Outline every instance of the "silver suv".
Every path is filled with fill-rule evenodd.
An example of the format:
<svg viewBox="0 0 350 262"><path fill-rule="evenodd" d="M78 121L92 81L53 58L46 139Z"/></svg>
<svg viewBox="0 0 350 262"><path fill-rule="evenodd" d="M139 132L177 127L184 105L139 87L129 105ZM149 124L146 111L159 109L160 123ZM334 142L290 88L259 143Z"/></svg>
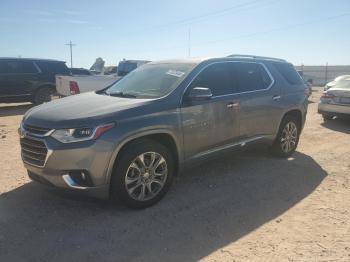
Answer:
<svg viewBox="0 0 350 262"><path fill-rule="evenodd" d="M35 180L47 185L79 191L98 197L118 199L130 207L141 208L149 206L160 200L168 190L175 175L188 163L200 160L217 153L259 142L268 143L275 154L282 157L288 157L295 151L304 123L307 110L307 96L304 83L292 65L284 60L264 57L233 55L228 57L205 59L193 59L153 62L140 67L109 87L101 91L82 94L58 100L33 108L26 113L19 129L22 159L30 177Z"/></svg>

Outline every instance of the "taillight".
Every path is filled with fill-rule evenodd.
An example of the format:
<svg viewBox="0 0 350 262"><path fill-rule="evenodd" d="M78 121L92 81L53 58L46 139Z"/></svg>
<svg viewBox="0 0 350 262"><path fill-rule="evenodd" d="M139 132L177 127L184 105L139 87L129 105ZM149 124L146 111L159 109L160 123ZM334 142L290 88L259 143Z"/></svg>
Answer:
<svg viewBox="0 0 350 262"><path fill-rule="evenodd" d="M80 90L77 82L75 81L70 81L69 84L70 90L70 94L72 95L79 94L80 92Z"/></svg>

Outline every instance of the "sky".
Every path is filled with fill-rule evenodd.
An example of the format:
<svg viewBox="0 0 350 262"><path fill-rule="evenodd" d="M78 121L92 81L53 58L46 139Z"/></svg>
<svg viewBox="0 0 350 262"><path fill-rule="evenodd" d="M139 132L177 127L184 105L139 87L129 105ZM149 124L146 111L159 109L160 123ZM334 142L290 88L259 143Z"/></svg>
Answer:
<svg viewBox="0 0 350 262"><path fill-rule="evenodd" d="M0 57L28 57L57 59L66 61L70 65L69 47L65 44L71 41L76 44L73 48L73 66L89 68L98 56L106 60L106 65L115 65L122 59L137 59L156 60L204 56L204 57L223 56L234 54L248 54L283 58L297 65L323 65L327 63L331 65L350 65L350 0L211 0L178 0L174 1L160 0L129 0L125 1L113 0L61 0L57 1L21 0L0 0Z"/></svg>

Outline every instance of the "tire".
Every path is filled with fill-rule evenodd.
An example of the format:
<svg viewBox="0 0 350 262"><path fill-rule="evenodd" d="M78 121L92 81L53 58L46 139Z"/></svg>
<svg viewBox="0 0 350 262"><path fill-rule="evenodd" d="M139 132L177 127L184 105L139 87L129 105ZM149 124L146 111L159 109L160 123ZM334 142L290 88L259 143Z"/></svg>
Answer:
<svg viewBox="0 0 350 262"><path fill-rule="evenodd" d="M331 120L335 117L332 115L326 114L322 114L323 120L326 121Z"/></svg>
<svg viewBox="0 0 350 262"><path fill-rule="evenodd" d="M112 200L120 200L125 205L132 208L146 208L160 201L170 188L173 178L175 168L174 167L174 160L172 155L166 147L152 140L142 139L129 145L121 152L121 156L117 160L111 179L111 196ZM154 165L150 165L152 161Z"/></svg>
<svg viewBox="0 0 350 262"><path fill-rule="evenodd" d="M297 118L293 116L288 115L283 118L283 119L280 125L279 131L277 136L271 148L273 154L279 157L283 157L286 158L292 155L295 151L297 147L299 140L301 129L299 122Z"/></svg>
<svg viewBox="0 0 350 262"><path fill-rule="evenodd" d="M34 97L34 99L33 103L37 105L44 103L49 102L52 100L52 96L55 92L55 89L51 87L42 87L44 88L40 88L36 93Z"/></svg>

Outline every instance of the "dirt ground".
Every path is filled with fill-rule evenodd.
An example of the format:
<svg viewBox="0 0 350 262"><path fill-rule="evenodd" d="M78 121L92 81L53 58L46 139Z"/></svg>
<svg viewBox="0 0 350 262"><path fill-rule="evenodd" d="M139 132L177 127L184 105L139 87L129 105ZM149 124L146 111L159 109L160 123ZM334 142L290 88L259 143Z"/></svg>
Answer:
<svg viewBox="0 0 350 262"><path fill-rule="evenodd" d="M171 190L161 202L150 208L138 211L132 210L104 201L89 199L48 189L29 180L21 163L17 129L23 114L31 105L10 105L0 104L0 261L215 261L350 261L350 120L336 119L326 124L317 113L317 102L321 93L319 88L312 96L306 124L297 152L290 159L277 159L271 156L263 149L228 155L219 160L212 161L188 169L177 178Z"/></svg>

